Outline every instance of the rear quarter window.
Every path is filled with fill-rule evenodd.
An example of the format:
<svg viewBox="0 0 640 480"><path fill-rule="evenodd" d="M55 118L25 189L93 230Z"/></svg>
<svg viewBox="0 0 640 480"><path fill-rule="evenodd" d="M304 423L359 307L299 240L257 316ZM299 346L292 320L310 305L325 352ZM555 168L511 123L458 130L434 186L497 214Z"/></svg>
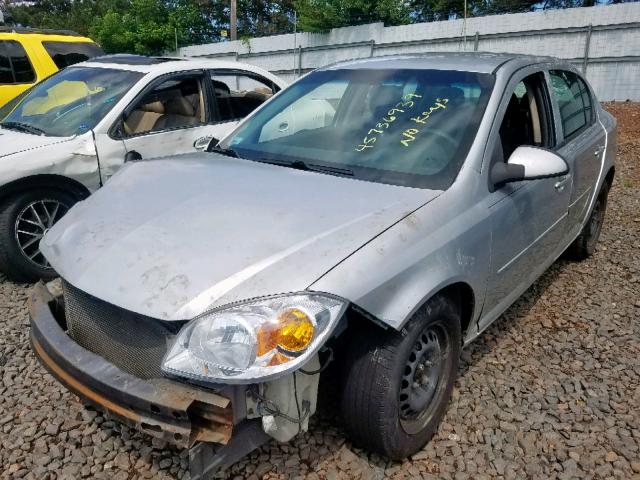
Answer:
<svg viewBox="0 0 640 480"><path fill-rule="evenodd" d="M15 84L27 84L35 81L36 76L26 52L24 48L19 42L12 40L0 40L0 85Z"/></svg>
<svg viewBox="0 0 640 480"><path fill-rule="evenodd" d="M104 54L103 50L96 44L89 42L71 42L49 41L42 42L43 46L58 68L61 69L74 64L79 63Z"/></svg>

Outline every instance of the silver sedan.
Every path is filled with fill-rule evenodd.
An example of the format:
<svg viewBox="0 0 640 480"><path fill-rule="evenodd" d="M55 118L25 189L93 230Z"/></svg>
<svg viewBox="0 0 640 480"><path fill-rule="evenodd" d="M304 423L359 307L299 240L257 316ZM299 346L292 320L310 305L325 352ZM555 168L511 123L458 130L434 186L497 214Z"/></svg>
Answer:
<svg viewBox="0 0 640 480"><path fill-rule="evenodd" d="M436 431L451 395L461 351L509 307L562 253L583 260L595 251L615 170L616 120L602 109L587 81L573 66L555 59L501 54L435 54L426 56L376 58L333 65L307 75L263 105L208 153L128 163L96 194L76 206L44 236L40 249L62 278L62 287L38 285L32 300L32 341L39 358L68 388L149 433L195 449L191 455L194 479L237 458L270 437L284 442L305 428L316 409L319 379L339 385L344 425L354 442L396 460L419 451Z"/></svg>

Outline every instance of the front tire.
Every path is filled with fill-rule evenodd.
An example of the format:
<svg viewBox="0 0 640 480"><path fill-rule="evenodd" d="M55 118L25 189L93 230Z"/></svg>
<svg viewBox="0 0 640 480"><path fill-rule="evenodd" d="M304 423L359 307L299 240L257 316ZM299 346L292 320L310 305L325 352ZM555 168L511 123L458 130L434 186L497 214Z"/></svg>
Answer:
<svg viewBox="0 0 640 480"><path fill-rule="evenodd" d="M580 261L586 259L595 253L598 240L600 236L605 217L609 189L609 185L605 181L599 193L591 214L579 236L574 241L567 250L567 256L571 259Z"/></svg>
<svg viewBox="0 0 640 480"><path fill-rule="evenodd" d="M350 368L346 374L342 399L342 412L346 429L352 439L365 448L395 460L400 460L420 450L433 436L446 410L456 378L461 347L461 322L459 309L452 300L444 296L436 296L416 313L401 332L391 330L384 332L370 330L356 337L354 346L348 357L347 364Z"/></svg>
<svg viewBox="0 0 640 480"><path fill-rule="evenodd" d="M0 268L10 279L20 282L32 282L42 278L46 280L56 277L55 272L41 253L39 249L39 242L44 235L77 201L73 196L58 190L45 188L16 194L4 200L0 207Z"/></svg>

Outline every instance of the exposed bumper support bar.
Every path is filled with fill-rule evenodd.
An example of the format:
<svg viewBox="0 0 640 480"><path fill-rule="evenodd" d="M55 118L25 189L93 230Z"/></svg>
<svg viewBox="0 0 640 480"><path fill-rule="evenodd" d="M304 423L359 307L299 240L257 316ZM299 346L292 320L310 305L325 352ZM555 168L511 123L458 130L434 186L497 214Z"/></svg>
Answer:
<svg viewBox="0 0 640 480"><path fill-rule="evenodd" d="M51 374L71 391L99 410L114 416L121 421L155 437L165 440L184 448L193 447L190 452L191 479L196 479L228 466L266 441L268 437L262 430L260 420L251 421L234 418L231 400L214 392L167 379L143 380L122 371L101 357L85 349L73 341L65 332L52 312L55 300L43 283L38 283L35 287L29 303L31 326L30 336L33 349L40 361Z"/></svg>

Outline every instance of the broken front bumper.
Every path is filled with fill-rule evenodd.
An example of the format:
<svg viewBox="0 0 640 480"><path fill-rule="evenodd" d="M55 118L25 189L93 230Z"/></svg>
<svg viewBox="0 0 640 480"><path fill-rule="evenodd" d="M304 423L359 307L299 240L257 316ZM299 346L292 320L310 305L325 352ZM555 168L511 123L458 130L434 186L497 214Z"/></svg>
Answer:
<svg viewBox="0 0 640 480"><path fill-rule="evenodd" d="M245 419L243 399L246 391L237 388L228 390L228 396L167 379L144 380L124 372L101 357L83 348L64 332L64 319L58 319L54 314L58 304L45 285L39 282L35 287L29 302L31 325L30 337L34 352L45 368L59 381L71 391L96 408L148 434L183 447L195 447L190 451L192 478L198 478L215 467L220 468L237 460L267 440L259 421ZM234 398L238 407L234 412Z"/></svg>

